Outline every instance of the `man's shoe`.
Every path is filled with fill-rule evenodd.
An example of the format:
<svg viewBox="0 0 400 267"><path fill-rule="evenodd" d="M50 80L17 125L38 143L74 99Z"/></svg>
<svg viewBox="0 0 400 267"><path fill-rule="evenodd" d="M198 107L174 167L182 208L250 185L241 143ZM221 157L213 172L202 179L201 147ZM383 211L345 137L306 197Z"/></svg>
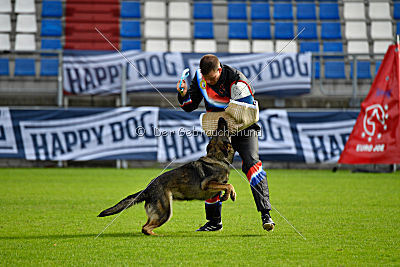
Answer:
<svg viewBox="0 0 400 267"><path fill-rule="evenodd" d="M222 230L223 226L222 228L222 222L218 223L213 223L210 221L207 222L207 223L195 231L217 231Z"/></svg>
<svg viewBox="0 0 400 267"><path fill-rule="evenodd" d="M269 214L266 214L262 215L262 221L264 230L271 231L273 231L274 230L275 224L271 218Z"/></svg>

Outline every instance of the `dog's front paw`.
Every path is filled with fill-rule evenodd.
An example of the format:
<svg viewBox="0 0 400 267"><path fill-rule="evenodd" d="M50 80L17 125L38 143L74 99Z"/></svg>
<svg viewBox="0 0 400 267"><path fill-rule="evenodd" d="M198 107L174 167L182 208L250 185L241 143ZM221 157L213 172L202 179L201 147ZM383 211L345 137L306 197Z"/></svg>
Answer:
<svg viewBox="0 0 400 267"><path fill-rule="evenodd" d="M227 200L228 200L229 196L229 194L230 193L226 192L225 193L221 198L220 196L220 201L223 202Z"/></svg>
<svg viewBox="0 0 400 267"><path fill-rule="evenodd" d="M233 202L234 201L236 200L236 193L234 189L231 191L231 192L230 196Z"/></svg>

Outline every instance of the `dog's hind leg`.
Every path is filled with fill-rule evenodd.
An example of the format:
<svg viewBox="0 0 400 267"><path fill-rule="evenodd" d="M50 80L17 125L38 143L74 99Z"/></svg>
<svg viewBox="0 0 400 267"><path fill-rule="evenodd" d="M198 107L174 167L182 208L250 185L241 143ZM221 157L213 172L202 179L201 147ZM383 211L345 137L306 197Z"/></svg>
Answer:
<svg viewBox="0 0 400 267"><path fill-rule="evenodd" d="M156 228L159 227L165 223L171 218L172 214L172 195L168 193L168 195L149 203L145 203L146 214L147 212L148 219L146 223L142 228L142 232L146 235L157 235L152 231Z"/></svg>

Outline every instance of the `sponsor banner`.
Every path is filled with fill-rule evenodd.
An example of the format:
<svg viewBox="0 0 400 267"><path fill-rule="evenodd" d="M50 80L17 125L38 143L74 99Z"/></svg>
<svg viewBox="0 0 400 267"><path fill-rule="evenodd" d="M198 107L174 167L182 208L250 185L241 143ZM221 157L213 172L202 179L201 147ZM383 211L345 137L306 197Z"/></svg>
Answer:
<svg viewBox="0 0 400 267"><path fill-rule="evenodd" d="M118 53L96 54L68 54L64 55L63 60L64 90L66 94L82 94L86 95L95 94L109 94L120 93L122 81L122 71L124 65L126 70L126 87L128 92L147 90L157 91L155 88L162 91L176 87L177 78L183 68L182 53L145 52L135 51L125 51L122 56Z"/></svg>
<svg viewBox="0 0 400 267"><path fill-rule="evenodd" d="M0 107L0 154L16 154L17 152L17 145L14 134L12 122L9 110L7 107Z"/></svg>
<svg viewBox="0 0 400 267"><path fill-rule="evenodd" d="M284 96L303 94L310 92L311 84L311 53L298 53L276 54L272 53L250 54L218 54L221 63L229 65L239 70L249 79L257 94L266 94ZM187 59L191 74L194 76L196 69L199 68L199 57L196 57Z"/></svg>
<svg viewBox="0 0 400 267"><path fill-rule="evenodd" d="M203 131L201 127L199 117L201 112L186 113L181 111L170 111L168 112L160 112L158 125L160 134L158 134L158 147L157 160L160 162L170 162L171 160L175 160L175 162L190 162L206 155L206 147L209 141L209 139Z"/></svg>
<svg viewBox="0 0 400 267"><path fill-rule="evenodd" d="M25 157L29 160L75 160L80 161L96 159L119 158L130 158L134 159L138 157L143 153L154 154L157 152L157 141L152 132L152 128L157 126L158 108L119 108L89 116L82 116L78 118L71 117L62 119L20 121L19 125L24 146Z"/></svg>
<svg viewBox="0 0 400 267"><path fill-rule="evenodd" d="M123 67L126 67L126 87L128 92L141 91L150 91L154 92L161 91L176 92L176 84L180 77L182 70L189 66L192 79L199 64L199 60L203 54L173 52L175 53L127 51L122 56L118 53L97 54L89 53L69 53L64 55L63 60L64 90L65 94L85 95L98 94L115 94L120 93ZM311 85L311 53L300 53L276 54L272 53L252 54L236 54L216 53L222 64L227 64L240 70L251 82L257 94L265 94L287 96L309 93Z"/></svg>
<svg viewBox="0 0 400 267"><path fill-rule="evenodd" d="M0 139L0 158L22 158L30 160L105 160L125 159L134 160L156 160L160 162L188 162L206 155L206 150L209 140L201 128L199 117L202 112L196 111L189 113L168 109L161 109L153 107L136 108L126 107L111 109L99 108L41 109L29 110L1 108ZM356 111L318 112L294 112L270 109L260 111L259 154L261 160L268 161L278 161L316 163L333 163L337 161L351 132L358 114ZM241 160L237 154L236 159ZM360 147L365 150L370 148Z"/></svg>

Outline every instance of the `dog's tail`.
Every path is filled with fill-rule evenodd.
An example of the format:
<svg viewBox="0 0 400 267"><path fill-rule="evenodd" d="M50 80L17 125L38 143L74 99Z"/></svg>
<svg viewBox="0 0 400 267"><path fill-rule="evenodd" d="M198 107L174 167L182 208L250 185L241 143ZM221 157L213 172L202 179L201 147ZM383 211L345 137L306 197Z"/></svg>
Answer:
<svg viewBox="0 0 400 267"><path fill-rule="evenodd" d="M144 191L140 191L136 193L131 195L122 200L114 206L103 211L97 216L99 217L103 217L113 215L118 213L132 206L145 200L144 195L141 193Z"/></svg>

